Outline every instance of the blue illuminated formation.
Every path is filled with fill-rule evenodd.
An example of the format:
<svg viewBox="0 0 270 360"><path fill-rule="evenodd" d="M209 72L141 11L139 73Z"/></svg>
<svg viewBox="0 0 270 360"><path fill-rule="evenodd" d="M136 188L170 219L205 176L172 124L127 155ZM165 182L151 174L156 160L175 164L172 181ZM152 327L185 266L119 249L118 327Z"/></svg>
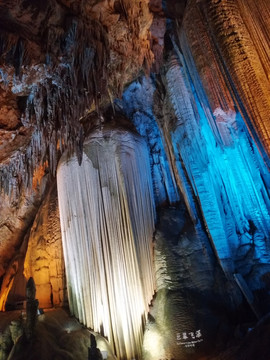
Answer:
<svg viewBox="0 0 270 360"><path fill-rule="evenodd" d="M206 97L201 87L200 92L200 100L190 81L185 67L179 65L177 59L173 59L167 74L168 87L175 112L177 116L177 125L171 136L178 167L180 174L183 164L187 173L202 210L204 218L223 268L228 273L239 271L245 276L255 263L269 263L268 244L270 226L268 189L266 185L269 181L268 171L260 155L247 130L241 115L233 110L224 111L218 107L212 114ZM262 284L253 281L249 286L256 288Z"/></svg>
<svg viewBox="0 0 270 360"><path fill-rule="evenodd" d="M228 275L238 272L244 276L252 289L262 288L261 275L270 270L269 260L270 207L268 185L270 180L269 173L258 150L250 136L241 115L236 109L225 110L218 108L212 113L195 67L191 69L196 83L193 85L183 58L172 57L166 75L168 95L176 116L175 124L171 127L165 115L164 126L158 126L153 111L154 81L144 78L139 82L132 83L125 92L122 100L118 102L139 132L147 141L150 154L156 201L158 205L167 199L171 202L179 200L174 183L180 184L182 194L190 214L195 221L199 220L198 209L199 208L213 244L218 259L223 269ZM165 138L170 139L174 161L174 175L167 159L164 148Z"/></svg>
<svg viewBox="0 0 270 360"><path fill-rule="evenodd" d="M153 93L155 89L152 80L144 77L141 82L137 81L133 82L126 90L123 95L122 100L117 100L117 102L123 109L127 117L131 119L138 132L147 142L149 150L154 190L156 206L165 202L174 203L179 201L179 195L170 167L165 151L160 131L153 114Z"/></svg>

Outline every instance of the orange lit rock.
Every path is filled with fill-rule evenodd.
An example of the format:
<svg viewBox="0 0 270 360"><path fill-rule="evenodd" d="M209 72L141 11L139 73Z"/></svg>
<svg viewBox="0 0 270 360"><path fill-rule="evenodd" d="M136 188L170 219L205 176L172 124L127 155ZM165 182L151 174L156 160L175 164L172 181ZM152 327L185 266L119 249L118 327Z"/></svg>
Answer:
<svg viewBox="0 0 270 360"><path fill-rule="evenodd" d="M151 11L154 15L152 24L150 29L151 33L151 48L153 52L154 56L154 62L151 71L158 72L163 62L164 39L166 28L166 18L162 8L162 0L151 0L149 6Z"/></svg>
<svg viewBox="0 0 270 360"><path fill-rule="evenodd" d="M42 195L46 182L46 178L43 179L43 184L35 190L25 189L26 188L18 183L20 183L19 178L10 177L9 186L10 195L4 194L2 187L0 194L0 278L5 273L10 264L11 259L16 255L20 248L26 233L34 218L41 201Z"/></svg>
<svg viewBox="0 0 270 360"><path fill-rule="evenodd" d="M24 273L26 278L33 277L36 285L36 297L39 301L40 307L47 307L63 305L65 298L65 276L60 227L56 190L53 186L48 193L44 201L42 206L37 215L31 230L24 267Z"/></svg>
<svg viewBox="0 0 270 360"><path fill-rule="evenodd" d="M18 259L14 259L12 262L11 266L8 268L6 273L1 287L0 300L0 311L5 311L5 307L8 296L13 284L14 280L14 278L18 270Z"/></svg>
<svg viewBox="0 0 270 360"><path fill-rule="evenodd" d="M34 170L33 179L32 184L33 182L33 188L36 189L39 183L40 185L41 181L45 174L45 172L48 167L48 162L46 161L45 163L41 165L37 168Z"/></svg>
<svg viewBox="0 0 270 360"><path fill-rule="evenodd" d="M221 67L220 69L219 59L207 30L207 24L204 20L199 7L193 4L187 8L187 9L183 23L183 29L181 35L182 48L185 58L188 59L189 70L194 84L198 83L196 78L197 74L196 69L199 73L200 79L206 92L213 112L217 107L227 111L234 108L233 100L227 85ZM196 67L195 69L189 61L193 55L193 60ZM199 89L196 90L200 93Z"/></svg>
<svg viewBox="0 0 270 360"><path fill-rule="evenodd" d="M0 311L5 311L9 305L9 309L15 309L18 302L23 302L25 299L25 291L26 281L23 275L23 266L26 250L29 233L27 233L24 238L23 242L19 250L11 260L3 278L0 294Z"/></svg>

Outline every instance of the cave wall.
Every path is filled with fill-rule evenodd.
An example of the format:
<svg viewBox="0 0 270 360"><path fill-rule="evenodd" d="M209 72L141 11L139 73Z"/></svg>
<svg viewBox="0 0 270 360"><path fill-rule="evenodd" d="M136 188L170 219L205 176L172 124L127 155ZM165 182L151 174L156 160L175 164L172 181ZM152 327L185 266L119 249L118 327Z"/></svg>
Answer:
<svg viewBox="0 0 270 360"><path fill-rule="evenodd" d="M223 74L226 84L230 91L230 95L241 113L248 128L260 150L269 156L269 123L268 119L269 109L269 55L269 41L268 37L269 21L267 14L269 14L269 3L265 1L259 1L255 4L252 0L246 1L200 1L197 6L191 0L184 21L184 26L188 41L198 52L196 60L198 67L202 70L204 61L199 55L201 44L196 43L195 37L199 38L203 27L209 43L205 44L205 48L211 47L214 61L218 65L220 74ZM218 105L216 94L212 98L212 109ZM190 18L196 21L196 26L191 26ZM207 78L204 74L205 82Z"/></svg>
<svg viewBox="0 0 270 360"><path fill-rule="evenodd" d="M132 123L138 132L145 140L148 146L154 190L156 207L165 204L172 204L178 202L180 199L179 191L173 174L171 168L172 164L169 160L165 150L166 145L162 138L163 134L157 123L153 112L154 110L154 98L155 86L152 77L143 77L139 80L135 81L126 88L121 100L117 99L116 104L123 111L125 115Z"/></svg>
<svg viewBox="0 0 270 360"><path fill-rule="evenodd" d="M179 64L175 58L170 61L169 69L166 75L170 97L178 119L173 125L173 130L169 126L171 144L179 167L184 166L189 181L192 187L193 193L199 201L203 216L223 267L229 273L235 272L234 261L241 260L237 257L245 257L244 252L254 251L254 258L266 263L268 262L268 248L267 241L269 234L269 204L268 189L263 178L269 177L267 168L248 132L242 118L234 108L226 112L220 108L212 114L206 97L200 87L200 97L188 80L189 73L187 68ZM184 64L184 57L179 60ZM201 85L197 84L197 88Z"/></svg>
<svg viewBox="0 0 270 360"><path fill-rule="evenodd" d="M259 129L260 123L267 127L268 119L263 110L257 117L256 112L263 97L268 98L268 82L265 78L269 64L268 60L262 53L263 43L267 41L265 30L261 30L261 36L259 41L258 33L264 22L259 15L259 10L267 12L267 4L262 1L253 9L250 4L203 1L197 2L190 1L187 6L182 26L170 31L170 51L167 51L165 63L159 74L132 84L125 91L121 103L126 114L130 117L137 128L146 137L150 117L154 128L158 124L161 143L169 161L169 170L173 175L173 183L177 184L191 216L196 223L199 218L205 225L223 270L230 276L238 271L244 276L252 290L264 288L265 284L262 278L269 270L269 176L268 161L265 157L267 147ZM246 25L248 10L253 22L248 33ZM252 76L240 75L247 70L248 66L252 67ZM252 87L256 87L252 91L246 103L246 91L251 91ZM212 22L220 23L220 27L212 29ZM148 138L149 148L153 149L153 140ZM239 51L247 56L239 57ZM231 58L227 64L228 52ZM233 54L230 46L236 50ZM225 40L231 44L224 45ZM265 107L268 100L264 100Z"/></svg>

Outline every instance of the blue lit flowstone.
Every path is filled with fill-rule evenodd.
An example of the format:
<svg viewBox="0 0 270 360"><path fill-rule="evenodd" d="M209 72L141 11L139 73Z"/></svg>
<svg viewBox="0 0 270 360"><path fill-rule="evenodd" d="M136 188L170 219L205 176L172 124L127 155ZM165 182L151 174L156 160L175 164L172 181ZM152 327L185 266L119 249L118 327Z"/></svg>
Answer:
<svg viewBox="0 0 270 360"><path fill-rule="evenodd" d="M186 68L174 60L167 73L168 88L171 100L178 120L175 130L170 134L180 174L184 164L194 191L198 198L204 218L218 255L225 272L230 273L236 271L239 264L239 256L244 254L238 251L242 244L246 246L245 252L254 248L254 257L245 269L246 273L258 260L262 263L269 263L269 241L270 225L268 189L266 185L269 181L268 171L256 147L247 130L241 115L235 110L224 111L218 108L212 115L206 95L201 87L199 97L196 90L201 84L192 85Z"/></svg>

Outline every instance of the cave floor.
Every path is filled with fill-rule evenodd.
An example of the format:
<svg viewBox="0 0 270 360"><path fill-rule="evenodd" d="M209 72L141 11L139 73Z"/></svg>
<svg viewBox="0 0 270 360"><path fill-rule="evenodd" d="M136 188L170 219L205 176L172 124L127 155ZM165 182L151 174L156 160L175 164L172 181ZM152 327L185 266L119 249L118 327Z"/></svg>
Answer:
<svg viewBox="0 0 270 360"><path fill-rule="evenodd" d="M84 360L88 358L88 349L90 346L90 334L92 333L96 336L97 346L108 360L114 360L116 359L112 352L108 343L102 336L90 331L79 323L76 318L70 316L66 310L59 308L57 309L50 309L44 310L44 314L38 316L35 332L31 342L25 342L20 338L16 338L16 334L20 334L20 319L23 311L12 311L0 313L0 332L3 333L9 327L12 339L16 346L10 347L11 352L9 356L9 360L34 360L38 359L43 360L55 359L64 360ZM4 348L8 341L4 345L4 339L1 339L0 346L0 359L6 359L4 352Z"/></svg>

